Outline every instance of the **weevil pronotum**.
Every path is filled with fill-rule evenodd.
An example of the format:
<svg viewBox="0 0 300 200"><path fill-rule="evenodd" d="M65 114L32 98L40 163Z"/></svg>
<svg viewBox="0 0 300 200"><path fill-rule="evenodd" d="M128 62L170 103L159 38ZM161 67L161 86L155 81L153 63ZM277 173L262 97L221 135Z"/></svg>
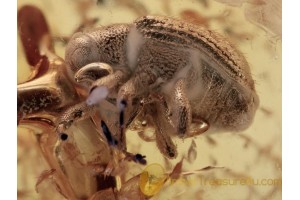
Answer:
<svg viewBox="0 0 300 200"><path fill-rule="evenodd" d="M73 112L62 118L59 125L61 130L67 129L70 124L78 119L86 117L83 113L88 113L105 99L116 103L120 113L119 124L120 128L116 134L118 138L118 147L122 150L126 150L126 142L124 130L142 111L151 114L155 128L157 145L163 155L174 159L177 155L176 148L169 135L173 133L183 138L193 136L195 132L191 130L191 123L207 124L201 127L198 133L202 133L208 129L208 125L212 128L228 130L242 130L249 126L253 118L259 102L248 64L243 55L227 40L219 34L199 26L175 19L161 16L144 16L136 20L131 24L116 24L77 33L72 37L67 46L65 59L68 69L69 76L87 88L90 92L85 103L73 107ZM141 102L149 98L153 99L141 107ZM161 98L153 98L157 95Z"/></svg>

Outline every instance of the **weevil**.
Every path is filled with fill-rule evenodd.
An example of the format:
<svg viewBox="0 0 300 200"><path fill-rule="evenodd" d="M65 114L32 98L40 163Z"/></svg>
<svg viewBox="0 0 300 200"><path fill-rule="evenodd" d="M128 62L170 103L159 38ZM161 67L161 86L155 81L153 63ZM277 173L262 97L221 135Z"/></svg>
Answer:
<svg viewBox="0 0 300 200"><path fill-rule="evenodd" d="M92 29L74 34L67 45L65 55L65 60L69 76L89 92L87 99L82 103L70 108L61 118L57 130L62 131L68 128L73 122L88 117L90 113L97 110L103 117L104 113L97 107L105 100L116 104L120 117L117 125L112 123L108 124L108 129L114 129L113 134L116 138L118 148L126 152L126 142L125 131L133 120L146 113L151 116L155 128L157 145L161 153L169 158L175 158L177 154L177 149L171 138L172 134L184 138L194 136L193 124L202 124L196 132L200 133L204 132L209 128L214 129L234 131L246 129L252 122L259 103L249 66L243 54L228 40L219 34L206 28L168 17L160 16L145 16L137 19L131 24L115 24ZM145 99L149 101L141 106ZM161 98L152 98L157 95Z"/></svg>

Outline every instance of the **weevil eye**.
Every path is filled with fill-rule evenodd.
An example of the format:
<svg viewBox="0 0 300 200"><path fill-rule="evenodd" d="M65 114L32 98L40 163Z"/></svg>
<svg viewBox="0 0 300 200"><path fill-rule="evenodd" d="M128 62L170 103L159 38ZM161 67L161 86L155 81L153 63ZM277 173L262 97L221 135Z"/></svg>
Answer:
<svg viewBox="0 0 300 200"><path fill-rule="evenodd" d="M60 133L59 136L59 138L63 141L67 140L68 139L68 135L65 133Z"/></svg>

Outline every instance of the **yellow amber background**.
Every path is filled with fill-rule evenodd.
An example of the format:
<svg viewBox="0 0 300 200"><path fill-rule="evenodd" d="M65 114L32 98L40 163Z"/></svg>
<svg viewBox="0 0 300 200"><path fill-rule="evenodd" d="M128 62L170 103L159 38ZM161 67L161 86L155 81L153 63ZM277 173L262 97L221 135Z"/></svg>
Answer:
<svg viewBox="0 0 300 200"><path fill-rule="evenodd" d="M183 162L183 172L196 170L208 166L219 166L230 170L217 169L208 171L203 171L199 174L190 176L187 182L180 178L177 183L172 185L168 182L153 199L202 199L206 200L229 199L281 199L281 186L274 183L267 185L245 185L239 184L212 186L208 180L225 179L231 180L243 177L248 177L258 181L265 179L276 180L281 179L281 140L282 127L281 112L281 43L280 38L253 24L246 20L244 15L245 5L241 7L232 7L215 1L203 0L156 0L148 1L138 0L134 1L128 0L103 0L104 4L95 4L87 10L87 17L99 17L98 25L107 25L113 23L131 22L145 9L147 14L160 14L180 18L180 12L187 9L195 11L208 19L209 28L223 34L232 40L244 54L249 62L260 100L260 106L257 112L253 123L250 128L242 132L236 133L227 132L207 135L202 135L195 138L197 157L193 163ZM41 184L39 195L35 192L34 188L37 178L43 170L49 169L39 150L35 137L23 127L18 127L18 189L19 199L48 199L50 193L51 199L63 199L52 186L48 188L46 183ZM43 11L53 36L69 36L80 23L80 16L77 8L80 1L70 0L18 0L18 8L26 4L36 5ZM167 171L171 171L175 164L181 160L182 156L187 156L192 139L181 140L175 139L180 154L176 160L166 161L160 153L154 142L143 142L135 132L127 132L128 151L138 151L142 154L147 156L148 163L160 163ZM30 72L22 51L22 47L18 37L18 82L24 82L29 76ZM64 58L64 45L56 43L55 48L58 55ZM220 21L214 17L221 15L225 11L230 13ZM144 166L137 166L134 170L135 174L143 172ZM144 6L136 10L130 6L139 4Z"/></svg>

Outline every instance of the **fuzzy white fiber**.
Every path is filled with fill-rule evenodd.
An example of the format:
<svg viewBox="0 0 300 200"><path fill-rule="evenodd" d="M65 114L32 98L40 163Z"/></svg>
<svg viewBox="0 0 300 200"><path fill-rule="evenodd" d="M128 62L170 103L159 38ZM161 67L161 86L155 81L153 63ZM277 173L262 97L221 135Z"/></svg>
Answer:
<svg viewBox="0 0 300 200"><path fill-rule="evenodd" d="M86 101L87 104L89 105L93 105L98 103L107 97L108 93L109 92L107 87L103 86L101 86L96 88L95 88L88 97Z"/></svg>

